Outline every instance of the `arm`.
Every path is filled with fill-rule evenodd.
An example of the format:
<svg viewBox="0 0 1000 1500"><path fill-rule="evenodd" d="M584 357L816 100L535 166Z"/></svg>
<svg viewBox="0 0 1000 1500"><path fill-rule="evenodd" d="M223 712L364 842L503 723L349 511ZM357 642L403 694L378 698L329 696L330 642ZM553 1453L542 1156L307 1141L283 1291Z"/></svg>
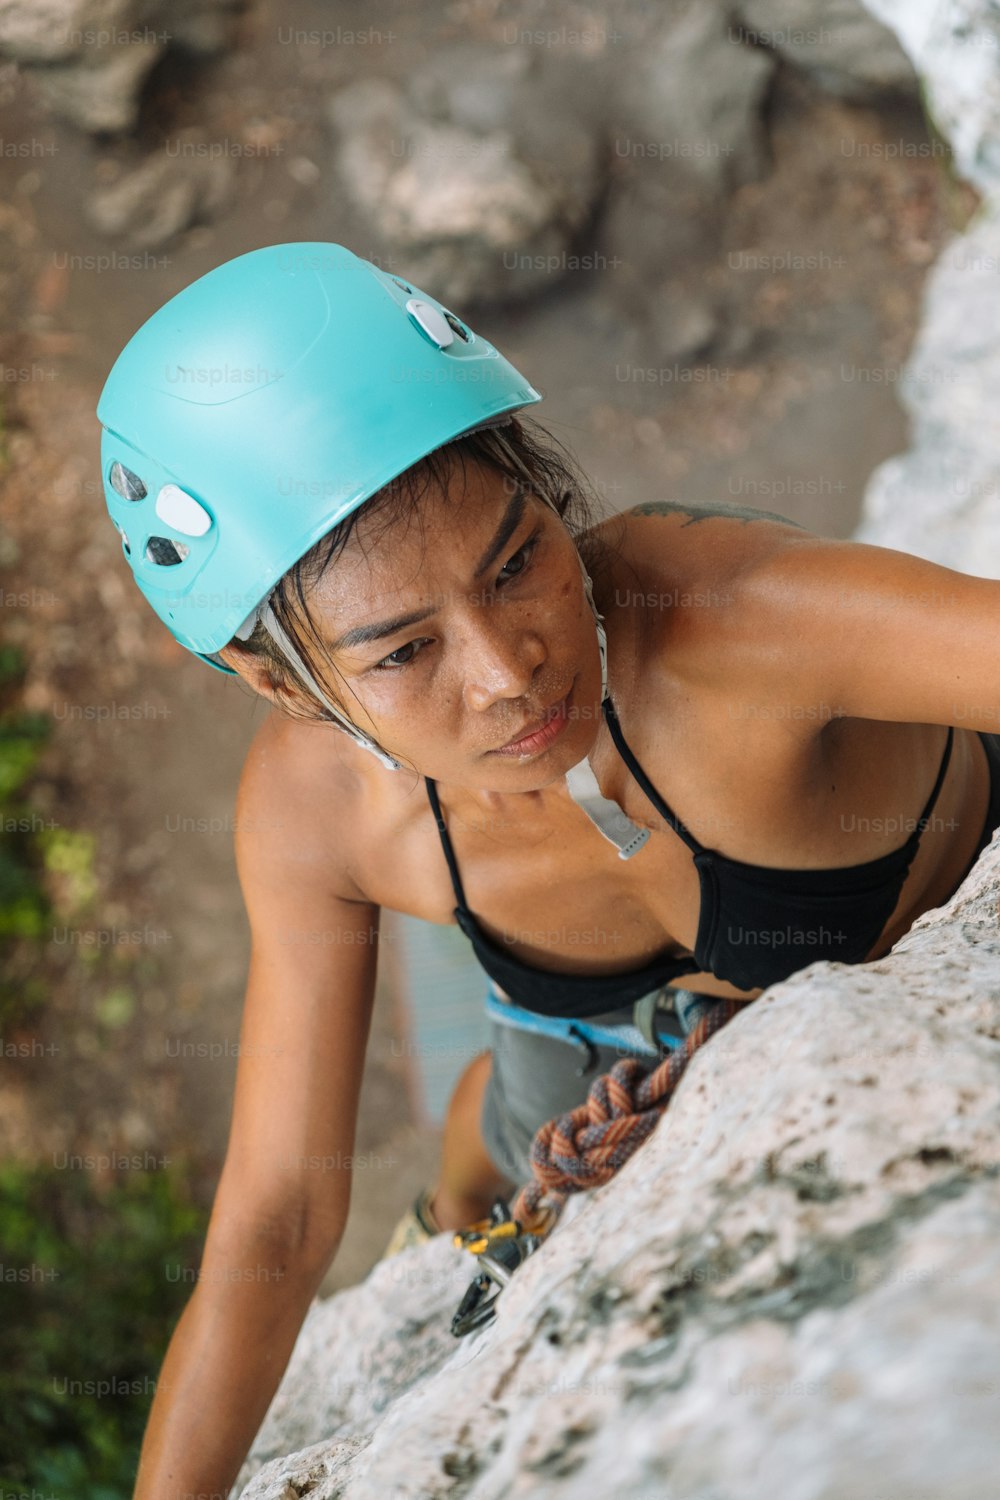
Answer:
<svg viewBox="0 0 1000 1500"><path fill-rule="evenodd" d="M277 760L255 759L252 748L237 799L236 860L253 936L229 1143L209 1225L198 1282L170 1342L145 1431L134 1500L179 1500L186 1495L227 1496L288 1363L301 1323L344 1232L348 1211L356 1117L374 990L378 908L337 895L337 870L327 854L325 876L302 853L315 839L290 807L294 801ZM308 942L308 933L322 934L322 942Z"/></svg>
<svg viewBox="0 0 1000 1500"><path fill-rule="evenodd" d="M810 704L825 702L837 706L838 715L892 721L952 725L1000 733L1000 581L962 573L891 548L811 537L790 539L750 566L740 583L741 637L730 644L741 656L742 680L759 684L763 692Z"/></svg>

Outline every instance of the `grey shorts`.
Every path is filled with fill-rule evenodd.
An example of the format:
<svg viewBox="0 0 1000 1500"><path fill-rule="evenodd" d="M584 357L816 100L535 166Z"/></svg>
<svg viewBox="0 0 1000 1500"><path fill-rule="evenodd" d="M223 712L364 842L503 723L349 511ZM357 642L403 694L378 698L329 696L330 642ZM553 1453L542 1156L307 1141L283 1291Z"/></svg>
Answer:
<svg viewBox="0 0 1000 1500"><path fill-rule="evenodd" d="M590 1065L581 1077L576 1072L588 1061L585 1048L556 1038L544 1036L489 1019L492 1071L484 1095L480 1121L483 1143L497 1167L518 1186L532 1178L529 1156L533 1136L544 1123L584 1102L594 1079L607 1071L622 1057L636 1055L610 1046L595 1046ZM586 1018L596 1024L632 1024L632 1005ZM646 1056L641 1059L647 1066L656 1059Z"/></svg>

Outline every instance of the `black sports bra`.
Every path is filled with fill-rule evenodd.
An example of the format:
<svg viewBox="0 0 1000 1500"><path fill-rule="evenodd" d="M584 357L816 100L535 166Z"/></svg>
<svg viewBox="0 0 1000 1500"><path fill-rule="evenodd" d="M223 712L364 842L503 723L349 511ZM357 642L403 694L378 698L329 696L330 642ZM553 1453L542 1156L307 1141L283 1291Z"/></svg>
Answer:
<svg viewBox="0 0 1000 1500"><path fill-rule="evenodd" d="M934 786L912 833L901 847L863 863L840 868L799 870L758 866L729 858L700 844L661 798L626 743L610 698L601 705L614 743L650 802L691 849L700 880L701 908L693 958L665 950L637 969L606 975L568 974L541 970L522 961L486 934L468 907L434 781L425 777L426 790L434 813L457 902L453 913L485 972L519 1005L540 1014L584 1018L622 1007L685 973L705 972L745 990L767 987L821 958L850 963L861 962L871 950L892 913L947 770L954 739L951 725Z"/></svg>

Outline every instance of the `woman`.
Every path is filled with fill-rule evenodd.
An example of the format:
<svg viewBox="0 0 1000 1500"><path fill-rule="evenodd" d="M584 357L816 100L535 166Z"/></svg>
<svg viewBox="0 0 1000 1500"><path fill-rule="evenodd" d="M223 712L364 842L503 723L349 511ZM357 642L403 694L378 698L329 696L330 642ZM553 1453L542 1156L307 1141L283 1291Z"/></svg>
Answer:
<svg viewBox="0 0 1000 1500"><path fill-rule="evenodd" d="M653 503L595 522L577 474L518 412L541 397L494 349L435 299L333 244L260 249L219 268L179 293L136 334L113 368L99 406L107 503L138 585L179 642L219 669L236 673L273 704L248 753L238 793L236 855L253 941L230 1140L206 1242L201 1280L171 1342L151 1413L136 1495L228 1489L253 1438L347 1220L358 1093L370 1020L380 908L462 925L492 981L495 1013L589 1023L612 1045L590 1049L590 1075L611 1064L638 1003L666 993L747 999L819 957L855 963L883 956L921 913L949 898L1000 821L997 646L1000 587L891 550L824 539L769 513ZM465 1226L525 1174L527 1145L544 1120L584 1098L590 1083L573 1043L496 1023L492 1047L465 1070L448 1113L440 1178L416 1205L425 1231Z"/></svg>

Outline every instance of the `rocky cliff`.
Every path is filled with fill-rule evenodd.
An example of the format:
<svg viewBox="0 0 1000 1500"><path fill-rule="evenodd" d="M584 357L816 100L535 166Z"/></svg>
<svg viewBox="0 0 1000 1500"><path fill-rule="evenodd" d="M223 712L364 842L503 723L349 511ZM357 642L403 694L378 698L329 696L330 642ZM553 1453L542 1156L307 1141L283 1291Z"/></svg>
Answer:
<svg viewBox="0 0 1000 1500"><path fill-rule="evenodd" d="M884 960L862 967L817 963L767 992L697 1054L657 1131L610 1185L571 1204L550 1240L517 1272L492 1326L459 1342L447 1327L474 1263L444 1236L379 1264L365 1282L313 1307L244 1473L243 1500L469 1497L614 1495L622 1500L940 1500L994 1500L1000 1447L996 1424L1000 1377L1000 840L995 840L949 905L925 914Z"/></svg>

